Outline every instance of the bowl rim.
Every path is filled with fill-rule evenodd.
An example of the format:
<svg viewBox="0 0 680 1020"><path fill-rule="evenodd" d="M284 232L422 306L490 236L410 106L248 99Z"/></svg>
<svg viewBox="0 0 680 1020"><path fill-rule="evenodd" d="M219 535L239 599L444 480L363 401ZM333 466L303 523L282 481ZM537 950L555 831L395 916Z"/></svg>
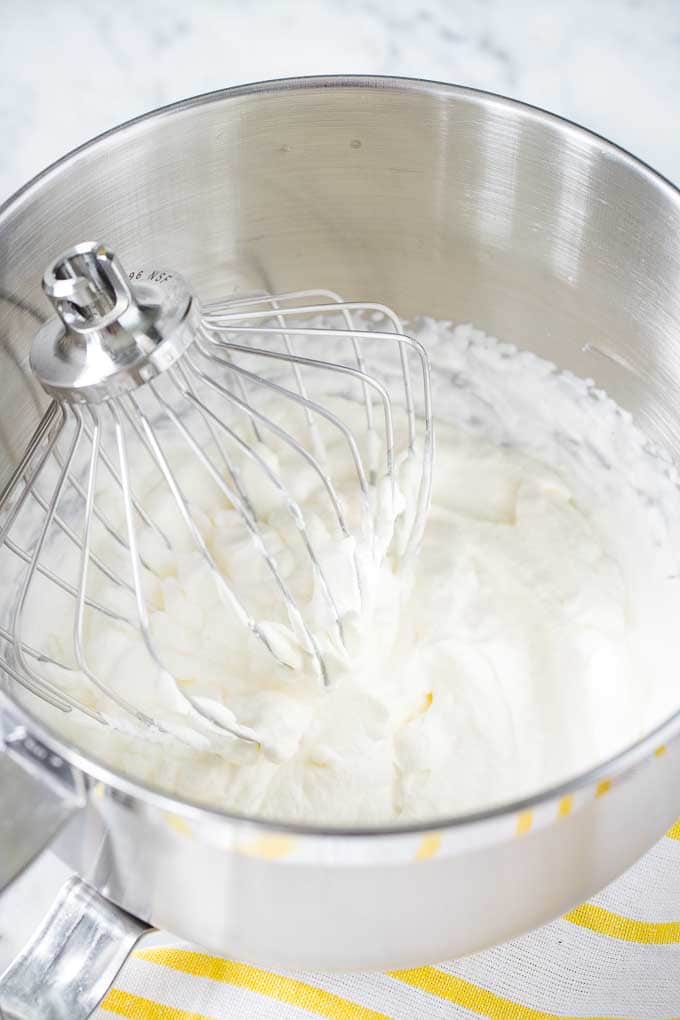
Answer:
<svg viewBox="0 0 680 1020"><path fill-rule="evenodd" d="M337 837L373 840L455 830L522 814L596 784L620 779L654 756L680 733L680 709L632 744L595 766L523 798L492 805L484 809L409 823L354 826L283 822L235 812L169 794L160 787L136 780L70 744L44 723L34 718L29 710L0 689L0 711L5 704L13 722L23 724L29 732L76 769L128 796L137 798L164 811L196 820L205 819L300 837ZM395 76L367 75L317 75L257 81L203 93L153 109L108 129L74 148L43 169L0 204L0 232L6 216L14 212L63 168L112 138L141 129L147 122L178 116L197 108L246 96L271 95L313 89L378 90L448 96L506 110L567 133L633 168L680 207L680 190L671 181L623 148L600 134L543 108L488 91L436 80Z"/></svg>

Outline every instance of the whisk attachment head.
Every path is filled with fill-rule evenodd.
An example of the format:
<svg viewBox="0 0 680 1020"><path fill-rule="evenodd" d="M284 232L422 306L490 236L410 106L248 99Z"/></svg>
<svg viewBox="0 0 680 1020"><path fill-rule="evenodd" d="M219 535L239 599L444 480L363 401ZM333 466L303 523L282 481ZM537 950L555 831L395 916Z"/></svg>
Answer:
<svg viewBox="0 0 680 1020"><path fill-rule="evenodd" d="M84 242L64 252L45 270L42 286L58 316L46 323L34 338L30 355L31 368L45 390L58 400L93 404L112 399L149 381L175 364L193 342L200 324L198 306L184 280L177 274L162 270L140 271L127 275L115 254L105 245L95 242Z"/></svg>

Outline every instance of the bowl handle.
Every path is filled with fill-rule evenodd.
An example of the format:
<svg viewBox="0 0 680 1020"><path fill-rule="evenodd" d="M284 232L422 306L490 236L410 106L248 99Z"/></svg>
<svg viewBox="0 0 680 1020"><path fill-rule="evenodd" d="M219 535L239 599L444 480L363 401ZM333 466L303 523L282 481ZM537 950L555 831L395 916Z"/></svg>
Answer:
<svg viewBox="0 0 680 1020"><path fill-rule="evenodd" d="M101 1001L136 942L150 928L108 901L79 878L73 877L66 882L38 932L0 978L0 1017L9 1020L61 1020L86 1020Z"/></svg>

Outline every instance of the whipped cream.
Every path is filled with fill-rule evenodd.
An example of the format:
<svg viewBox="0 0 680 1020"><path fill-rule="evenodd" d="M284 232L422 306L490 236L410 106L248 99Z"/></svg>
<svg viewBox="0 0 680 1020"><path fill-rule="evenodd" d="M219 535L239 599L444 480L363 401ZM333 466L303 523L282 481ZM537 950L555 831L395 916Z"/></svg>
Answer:
<svg viewBox="0 0 680 1020"><path fill-rule="evenodd" d="M165 663L205 719L197 725L167 674L152 661L139 633L90 613L84 635L89 668L134 706L164 723L164 734L135 725L80 672L46 667L52 680L110 718L107 728L78 713L64 715L30 699L49 723L84 749L136 778L181 796L252 816L338 825L381 823L453 815L525 795L584 771L642 736L680 705L676 673L680 651L680 493L672 466L649 445L626 413L594 386L472 328L423 318L410 327L431 353L437 444L431 510L418 557L408 568L393 552L377 559L362 539L339 538L313 476L296 466L294 490L341 614L348 651L339 644L328 602L295 541L295 523L252 465L243 463L244 481L266 518L266 540L331 669L328 688L321 683L307 644L287 615L266 566L219 491L208 483L191 456L174 462L212 555L271 639L282 667L219 597L194 544L181 539L160 486L138 495L152 519L174 537L171 552L151 529L141 529L140 551L161 579L147 582L151 633ZM64 658L72 646L72 617L33 605L27 637ZM262 749L213 731L204 717L237 722L262 738ZM98 577L96 598L132 616L132 596ZM386 549L398 510L383 492L377 530ZM415 475L411 461L401 458L398 497L412 507ZM359 510L350 470L344 470L337 489L355 524ZM100 533L97 548L103 557L116 558L112 541ZM344 456L327 435L329 458Z"/></svg>

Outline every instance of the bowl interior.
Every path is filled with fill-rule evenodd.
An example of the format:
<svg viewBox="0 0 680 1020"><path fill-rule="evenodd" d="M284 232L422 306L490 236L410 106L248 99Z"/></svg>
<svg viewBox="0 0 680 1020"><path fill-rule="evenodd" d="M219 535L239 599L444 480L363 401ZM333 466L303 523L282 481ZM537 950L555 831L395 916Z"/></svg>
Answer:
<svg viewBox="0 0 680 1020"><path fill-rule="evenodd" d="M84 240L102 240L117 251L127 268L174 268L186 276L204 300L265 288L273 291L328 287L350 299L386 302L404 316L423 313L477 325L599 383L675 456L680 455L680 194L651 171L605 141L539 111L500 98L450 86L392 79L309 79L236 89L189 101L119 128L66 158L33 182L0 211L0 486L7 481L47 401L28 371L29 340L50 310L39 286L44 267L64 249Z"/></svg>

